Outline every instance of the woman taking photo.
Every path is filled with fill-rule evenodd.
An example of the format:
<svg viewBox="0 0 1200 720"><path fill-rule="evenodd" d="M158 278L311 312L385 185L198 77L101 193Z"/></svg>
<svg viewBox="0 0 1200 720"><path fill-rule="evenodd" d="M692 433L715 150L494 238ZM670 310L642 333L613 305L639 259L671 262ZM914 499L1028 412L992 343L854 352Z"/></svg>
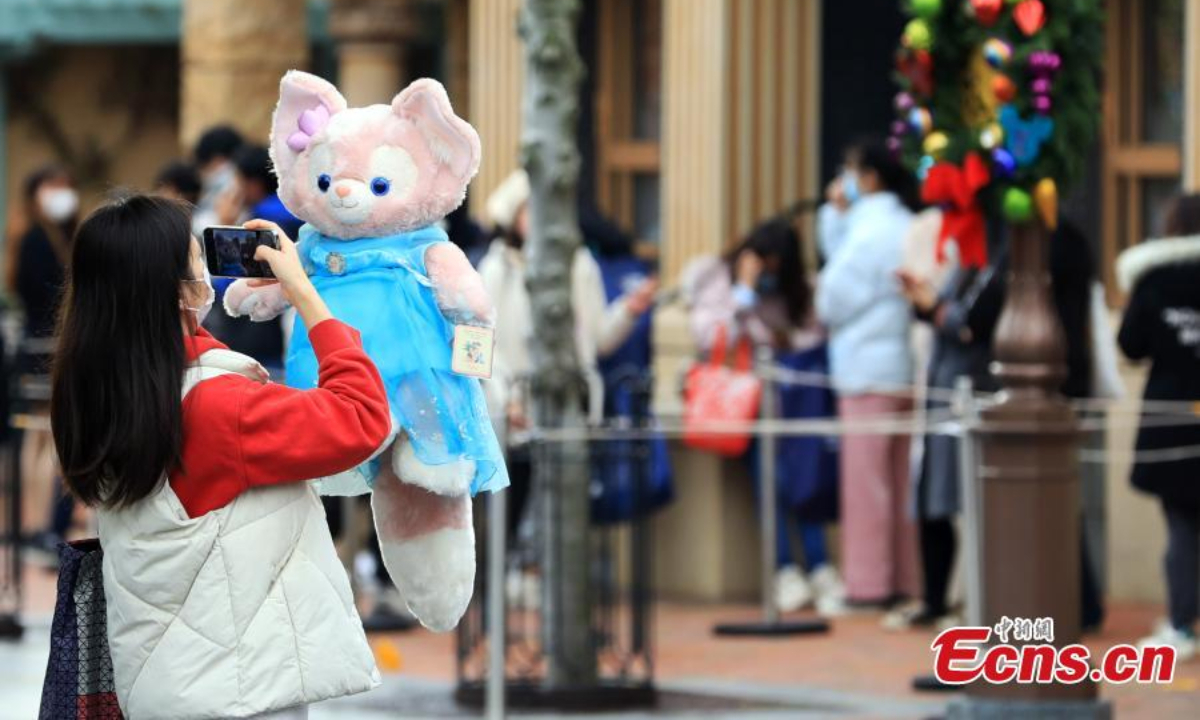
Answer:
<svg viewBox="0 0 1200 720"><path fill-rule="evenodd" d="M747 341L755 348L770 348L775 362L794 370L824 368L825 336L813 316L811 290L803 260L801 237L792 218L783 216L759 224L728 255L697 258L682 271L681 286L693 337L702 353L711 353L720 333L725 333L730 346ZM822 616L842 614L844 592L840 577L826 550L825 523L836 520L836 499L822 492L815 498L799 490L821 486L824 461L832 465L833 455L822 438L786 435L777 441L776 556L775 606L782 612L791 612L812 604ZM781 417L796 420L816 408L829 393L823 389L787 383L776 388ZM752 447L745 458L758 485L758 450ZM793 550L792 528L804 553L799 563Z"/></svg>
<svg viewBox="0 0 1200 720"><path fill-rule="evenodd" d="M245 227L275 230L281 249L259 247L255 259L266 261L309 331L320 365L320 385L306 392L270 383L259 363L225 348L199 326L214 298L198 242L191 236L189 207L165 198L135 196L101 207L83 222L74 241L53 372L52 426L66 484L77 498L98 509L109 639L118 700L126 718L307 717L307 704L372 689L380 680L317 496L305 479L341 472L367 459L388 438L391 422L382 382L354 330L334 319L306 277L291 241L273 224L254 220Z"/></svg>

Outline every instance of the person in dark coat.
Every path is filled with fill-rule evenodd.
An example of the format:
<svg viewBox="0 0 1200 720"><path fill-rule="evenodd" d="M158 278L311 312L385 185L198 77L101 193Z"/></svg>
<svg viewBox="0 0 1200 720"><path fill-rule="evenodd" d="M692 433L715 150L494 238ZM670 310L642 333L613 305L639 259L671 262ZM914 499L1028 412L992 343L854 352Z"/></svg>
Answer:
<svg viewBox="0 0 1200 720"><path fill-rule="evenodd" d="M993 358L992 339L1005 302L1008 268L1008 248L1003 227L993 228L989 265L983 268L956 268L949 276L938 294L923 280L902 272L900 279L919 319L931 323L936 330L927 383L939 395L929 400L930 408L946 409L945 391L955 388L959 376L969 377L976 392L996 392L1000 387L990 368ZM923 626L935 624L949 614L947 594L958 543L953 520L960 508L958 439L949 435L931 434L926 436L918 483L917 502L924 587L923 607L903 618L904 624ZM1089 314L1090 286L1094 273L1088 241L1074 225L1061 218L1049 244L1048 269L1051 277L1053 298L1064 336L1066 355L1066 374L1060 390L1071 399L1090 395L1091 363ZM1089 558L1083 557L1084 626L1093 627L1101 622L1102 609Z"/></svg>
<svg viewBox="0 0 1200 720"><path fill-rule="evenodd" d="M917 318L934 326L934 338L928 373L928 386L934 395L928 402L930 409L944 410L947 405L943 392L953 389L961 375L971 378L975 391L997 391L998 386L989 369L992 358L992 337L1004 302L1007 266L1007 245L999 241L990 253L991 263L983 268L958 267L949 274L940 292L936 292L929 283L906 272L900 272L901 285L913 305ZM919 543L923 577L923 602L921 608L904 616L900 622L907 625L929 626L939 622L949 614L947 594L958 543L953 520L959 510L959 466L957 437L929 433L925 438L916 497L916 511L919 522Z"/></svg>
<svg viewBox="0 0 1200 720"><path fill-rule="evenodd" d="M26 231L8 243L6 261L6 286L19 297L24 314L24 336L16 355L16 372L20 375L42 376L48 373L58 307L80 204L79 194L68 172L62 167L51 165L34 172L26 178L23 190L24 210L28 225ZM23 532L30 535L31 546L50 559L57 557L57 545L71 524L73 504L61 491L52 439L48 432L25 432L22 438L20 468L23 489ZM44 409L36 402L29 410L40 412Z"/></svg>
<svg viewBox="0 0 1200 720"><path fill-rule="evenodd" d="M1167 238L1150 241L1129 249L1118 258L1117 273L1121 289L1130 294L1117 340L1122 352L1132 360L1149 360L1150 370L1144 393L1145 401L1200 401L1200 193L1177 198L1166 222ZM1168 541L1165 563L1168 594L1169 620L1142 643L1173 645L1181 662L1196 654L1195 626L1200 610L1200 458L1136 462L1131 479L1134 487L1158 497L1167 523ZM1137 451L1147 453L1169 453L1171 449L1200 447L1200 424L1142 425L1137 436Z"/></svg>

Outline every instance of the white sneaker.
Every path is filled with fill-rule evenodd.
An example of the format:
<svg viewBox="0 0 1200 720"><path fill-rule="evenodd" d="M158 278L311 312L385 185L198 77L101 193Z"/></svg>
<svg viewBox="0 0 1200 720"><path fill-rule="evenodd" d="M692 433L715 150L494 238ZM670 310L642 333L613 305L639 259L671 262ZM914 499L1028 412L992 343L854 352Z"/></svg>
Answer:
<svg viewBox="0 0 1200 720"><path fill-rule="evenodd" d="M793 564L780 568L777 572L775 578L775 603L778 610L785 613L798 610L808 605L813 599L812 589L799 568Z"/></svg>
<svg viewBox="0 0 1200 720"><path fill-rule="evenodd" d="M521 606L528 610L536 610L540 608L541 600L541 586L540 577L537 573L531 572L523 573L521 592Z"/></svg>
<svg viewBox="0 0 1200 720"><path fill-rule="evenodd" d="M845 589L836 568L831 563L825 563L811 573L809 579L813 587L816 599L815 605L818 614L824 617L842 616L845 612Z"/></svg>
<svg viewBox="0 0 1200 720"><path fill-rule="evenodd" d="M1175 647L1177 662L1187 661L1197 654L1197 640L1195 636L1179 630L1169 624L1156 628L1156 633L1141 639L1138 643L1139 648L1154 645L1159 646L1166 645Z"/></svg>
<svg viewBox="0 0 1200 720"><path fill-rule="evenodd" d="M523 600L523 572L518 569L514 568L507 570L505 578L505 598L507 606L512 609L521 609Z"/></svg>

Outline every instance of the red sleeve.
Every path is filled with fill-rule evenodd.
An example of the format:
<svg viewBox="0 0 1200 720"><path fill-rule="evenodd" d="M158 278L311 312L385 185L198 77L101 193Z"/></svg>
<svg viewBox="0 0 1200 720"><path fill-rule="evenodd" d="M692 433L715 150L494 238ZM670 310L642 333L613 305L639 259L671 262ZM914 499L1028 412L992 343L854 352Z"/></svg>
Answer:
<svg viewBox="0 0 1200 720"><path fill-rule="evenodd" d="M224 506L249 487L312 479L338 473L361 463L379 448L390 432L391 422L385 390L377 369L364 353L357 332L337 320L327 320L309 331L319 366L318 388L303 391L277 384L261 384L238 375L225 375L202 382L190 393L184 404L184 447L182 468L171 476L172 487L192 518Z"/></svg>

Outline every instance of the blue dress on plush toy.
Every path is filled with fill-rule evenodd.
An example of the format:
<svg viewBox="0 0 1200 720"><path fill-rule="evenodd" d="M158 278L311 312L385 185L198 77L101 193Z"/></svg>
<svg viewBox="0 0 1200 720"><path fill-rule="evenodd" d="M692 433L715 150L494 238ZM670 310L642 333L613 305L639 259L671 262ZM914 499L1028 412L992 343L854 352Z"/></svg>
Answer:
<svg viewBox="0 0 1200 720"><path fill-rule="evenodd" d="M425 266L425 253L432 244L449 241L444 231L434 226L387 237L348 240L326 237L307 223L300 230L298 252L313 284L334 315L360 332L366 353L377 366L387 390L392 414L422 463L435 466L466 459L476 462L476 473L471 486L472 493L502 489L509 484L507 470L490 419L479 380L451 372L451 349L454 327L440 311ZM297 318L286 358L287 384L304 390L318 386L318 365L306 328ZM373 466L365 474L373 479Z"/></svg>

